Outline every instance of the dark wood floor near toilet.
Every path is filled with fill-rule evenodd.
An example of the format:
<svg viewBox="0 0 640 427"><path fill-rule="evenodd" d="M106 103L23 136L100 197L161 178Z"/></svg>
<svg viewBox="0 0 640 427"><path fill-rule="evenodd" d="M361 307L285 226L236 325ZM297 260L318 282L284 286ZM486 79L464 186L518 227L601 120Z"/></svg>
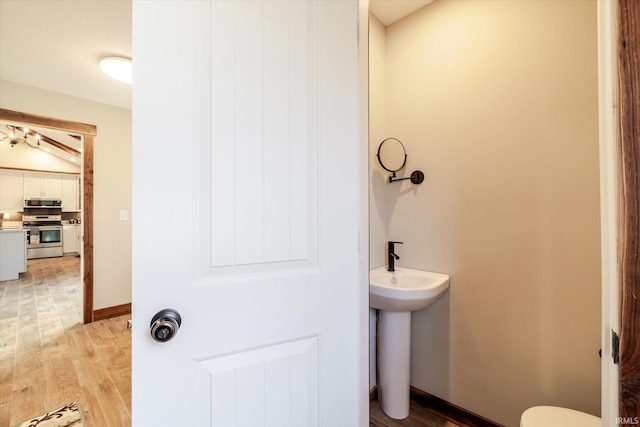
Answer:
<svg viewBox="0 0 640 427"><path fill-rule="evenodd" d="M505 427L465 410L439 398L414 387L411 388L410 416L403 420L396 420L389 417L382 411L377 399L377 390L373 391L370 397L370 427Z"/></svg>
<svg viewBox="0 0 640 427"><path fill-rule="evenodd" d="M372 403L370 407L370 427L395 427L399 426L406 427L463 427L463 425L449 421L441 417L430 409L422 407L412 399L410 409L410 413L409 417L403 420L397 420L389 418L381 409L377 401Z"/></svg>

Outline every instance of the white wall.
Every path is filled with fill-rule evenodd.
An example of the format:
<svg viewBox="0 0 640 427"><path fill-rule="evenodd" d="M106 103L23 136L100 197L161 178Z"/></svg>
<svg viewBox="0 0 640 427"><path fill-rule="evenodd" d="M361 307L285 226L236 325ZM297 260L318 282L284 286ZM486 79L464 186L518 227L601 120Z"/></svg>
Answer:
<svg viewBox="0 0 640 427"><path fill-rule="evenodd" d="M97 129L94 154L94 309L109 307L131 302L131 221L119 221L119 210L131 210L131 111L57 93L46 91L0 79L0 107L32 114L95 125Z"/></svg>
<svg viewBox="0 0 640 427"><path fill-rule="evenodd" d="M405 174L420 168L427 175L420 187L407 183L382 184L372 161L372 199L381 203L372 208L371 267L380 266L383 240L401 240L399 265L451 274L451 290L431 307L413 315L411 381L414 386L507 426L518 426L521 412L533 405L560 405L600 415L600 286L596 2L590 1L486 1L478 2L439 1L386 28L386 70L370 70L386 75L386 134L402 139L409 155Z"/></svg>

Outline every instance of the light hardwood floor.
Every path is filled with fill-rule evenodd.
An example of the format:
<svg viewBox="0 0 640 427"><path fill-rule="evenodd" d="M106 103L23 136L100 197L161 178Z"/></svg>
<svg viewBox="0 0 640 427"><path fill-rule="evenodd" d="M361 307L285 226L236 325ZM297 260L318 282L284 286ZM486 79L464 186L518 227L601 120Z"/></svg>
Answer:
<svg viewBox="0 0 640 427"><path fill-rule="evenodd" d="M131 424L131 332L126 327L126 321L131 316L122 316L85 325L80 324L81 316L80 257L68 257L28 260L28 273L23 273L18 280L0 282L0 426L14 426L26 420L73 401L77 401L84 414L87 427L125 427Z"/></svg>

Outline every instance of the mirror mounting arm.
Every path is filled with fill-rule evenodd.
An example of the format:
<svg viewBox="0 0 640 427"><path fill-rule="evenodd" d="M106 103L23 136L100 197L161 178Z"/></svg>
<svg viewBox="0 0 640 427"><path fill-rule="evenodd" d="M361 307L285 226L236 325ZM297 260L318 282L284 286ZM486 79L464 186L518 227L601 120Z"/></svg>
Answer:
<svg viewBox="0 0 640 427"><path fill-rule="evenodd" d="M389 178L389 183L405 180L409 179L412 183L417 185L418 184L422 183L424 180L424 174L421 170L417 170L413 172L412 172L410 176L411 177L400 178L396 178L395 171Z"/></svg>

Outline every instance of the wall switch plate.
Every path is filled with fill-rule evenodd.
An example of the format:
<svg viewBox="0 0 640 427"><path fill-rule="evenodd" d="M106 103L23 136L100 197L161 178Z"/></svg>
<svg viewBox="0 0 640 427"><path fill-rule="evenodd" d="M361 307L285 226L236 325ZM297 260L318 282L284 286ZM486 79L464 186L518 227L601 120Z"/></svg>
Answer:
<svg viewBox="0 0 640 427"><path fill-rule="evenodd" d="M126 210L120 210L119 215L120 220L123 221L127 221L128 219L128 211Z"/></svg>

